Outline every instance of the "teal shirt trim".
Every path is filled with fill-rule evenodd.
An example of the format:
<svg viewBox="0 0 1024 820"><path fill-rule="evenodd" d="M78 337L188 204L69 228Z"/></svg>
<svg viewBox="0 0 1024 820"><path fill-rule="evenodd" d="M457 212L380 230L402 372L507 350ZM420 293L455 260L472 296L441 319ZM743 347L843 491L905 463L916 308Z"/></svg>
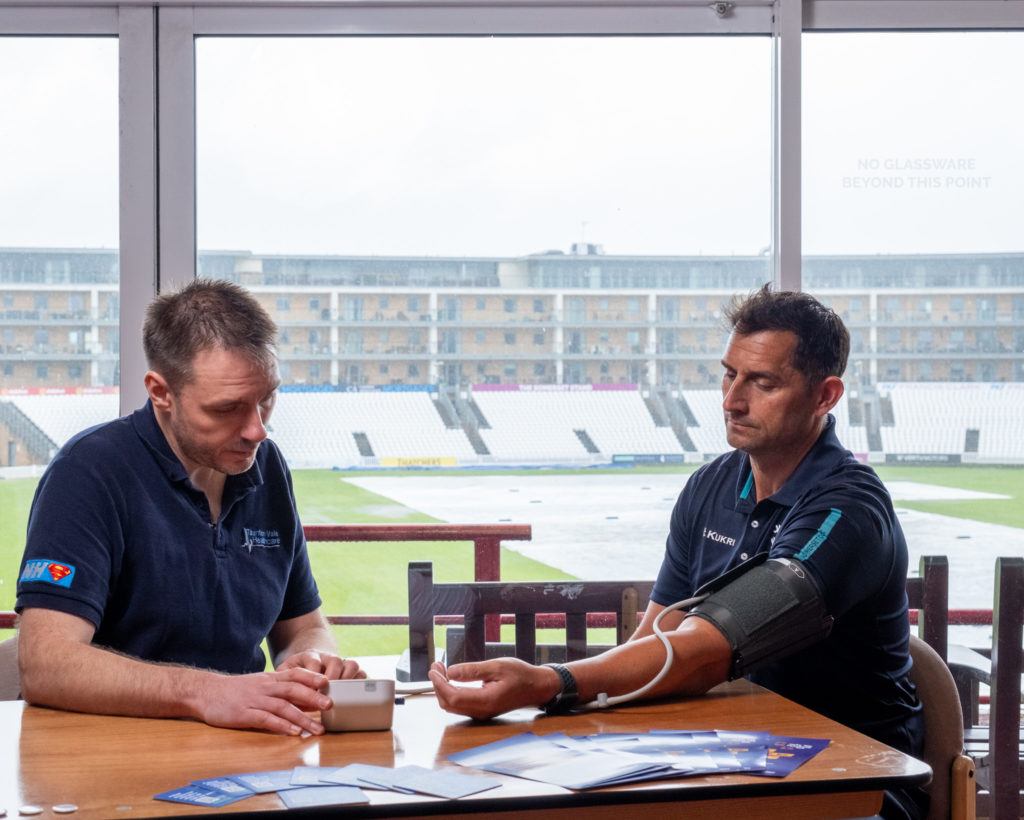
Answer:
<svg viewBox="0 0 1024 820"><path fill-rule="evenodd" d="M794 557L799 560L807 560L827 538L829 534L842 515L840 510L832 508L830 513L819 527L817 531L804 546Z"/></svg>
<svg viewBox="0 0 1024 820"><path fill-rule="evenodd" d="M745 484L740 494L740 499L747 499L753 486L753 475L751 471Z"/></svg>

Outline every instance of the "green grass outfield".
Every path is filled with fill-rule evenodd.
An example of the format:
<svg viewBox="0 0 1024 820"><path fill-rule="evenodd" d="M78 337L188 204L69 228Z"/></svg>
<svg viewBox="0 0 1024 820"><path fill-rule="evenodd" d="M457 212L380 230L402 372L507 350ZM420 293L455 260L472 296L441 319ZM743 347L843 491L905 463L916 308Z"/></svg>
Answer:
<svg viewBox="0 0 1024 820"><path fill-rule="evenodd" d="M406 610L406 571L409 560L433 560L437 577L448 581L471 580L474 572L471 543L428 542L424 543L310 543L311 559L327 612L347 614L404 614ZM1024 467L879 466L878 471L884 481L911 481L999 494L1008 498L959 501L899 502L900 507L1005 525L1024 529ZM429 471L355 473L321 470L294 473L296 496L304 523L416 523L437 520L341 480L355 475L410 475L429 480ZM37 479L0 480L0 610L12 610L28 512ZM355 655L396 653L407 645L406 627L337 627L339 641L345 653ZM569 576L503 547L501 557L502 578L514 580L561 579ZM608 469L499 471L503 474L535 475L612 473L624 476L658 472L689 474L696 465ZM461 474L444 470L443 475Z"/></svg>

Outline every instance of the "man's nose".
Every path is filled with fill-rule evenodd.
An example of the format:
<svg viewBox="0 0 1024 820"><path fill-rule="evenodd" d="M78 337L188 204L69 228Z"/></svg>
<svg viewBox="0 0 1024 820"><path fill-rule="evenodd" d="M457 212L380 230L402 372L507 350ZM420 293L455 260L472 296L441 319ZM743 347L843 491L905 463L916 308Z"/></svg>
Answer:
<svg viewBox="0 0 1024 820"><path fill-rule="evenodd" d="M739 386L737 382L733 382L727 389L723 389L723 409L730 412L740 409L745 405L745 391Z"/></svg>
<svg viewBox="0 0 1024 820"><path fill-rule="evenodd" d="M243 430L243 437L247 440L257 442L264 440L267 436L267 429L264 421L262 409L257 406L249 415L245 426Z"/></svg>

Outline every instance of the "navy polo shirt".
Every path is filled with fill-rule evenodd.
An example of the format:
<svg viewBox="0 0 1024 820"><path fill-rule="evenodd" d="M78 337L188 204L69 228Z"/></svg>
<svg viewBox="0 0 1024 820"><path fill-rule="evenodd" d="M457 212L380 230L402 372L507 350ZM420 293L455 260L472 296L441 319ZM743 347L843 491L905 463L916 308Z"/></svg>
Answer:
<svg viewBox="0 0 1024 820"><path fill-rule="evenodd" d="M78 434L61 449L39 481L29 518L26 548L19 575L16 610L39 607L76 615L96 625L94 642L145 660L176 663L234 673L262 671L266 662L260 644L277 621L307 614L320 605L294 500L290 474L277 446L269 439L261 443L253 466L243 474L226 477L220 520L212 525L205 494L194 488L159 427L150 403L132 414Z"/></svg>
<svg viewBox="0 0 1024 820"><path fill-rule="evenodd" d="M757 503L748 454L735 450L700 468L690 477L673 510L664 559L651 599L664 606L692 596L698 587L760 552L801 560L818 582L835 623L829 638L752 673L749 678L818 712L909 753L919 753L921 740L920 705L906 676L910 667L906 583L908 561L906 544L889 495L873 469L856 461L836 440L834 418L829 415L826 429L779 492Z"/></svg>

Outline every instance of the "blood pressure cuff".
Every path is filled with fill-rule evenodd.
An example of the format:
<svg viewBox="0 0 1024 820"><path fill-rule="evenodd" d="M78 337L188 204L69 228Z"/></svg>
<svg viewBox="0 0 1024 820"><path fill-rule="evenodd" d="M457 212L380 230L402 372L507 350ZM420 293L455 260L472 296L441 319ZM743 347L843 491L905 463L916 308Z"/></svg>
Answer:
<svg viewBox="0 0 1024 820"><path fill-rule="evenodd" d="M706 599L691 609L690 614L706 619L716 626L733 647L729 679L741 677L766 664L782 658L827 637L835 620L826 610L820 587L799 561L783 558L774 558L751 563L741 574L729 573L722 577L725 585L711 584L712 590Z"/></svg>

